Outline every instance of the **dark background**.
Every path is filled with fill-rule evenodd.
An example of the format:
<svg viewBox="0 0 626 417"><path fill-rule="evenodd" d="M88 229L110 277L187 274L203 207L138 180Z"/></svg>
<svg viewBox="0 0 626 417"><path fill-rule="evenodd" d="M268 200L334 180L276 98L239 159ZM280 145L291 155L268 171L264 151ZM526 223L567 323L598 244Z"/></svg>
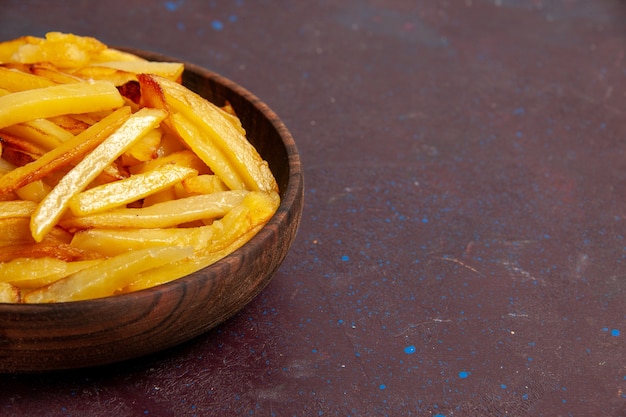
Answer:
<svg viewBox="0 0 626 417"><path fill-rule="evenodd" d="M8 416L209 416L626 416L626 236L626 117L626 3L614 0L466 0L218 1L48 1L0 0L0 40L59 31L93 36L110 45L142 48L198 64L234 80L261 98L283 119L298 143L305 172L305 209L299 234L288 257L268 287L238 315L207 334L166 352L103 368L42 375L0 375L0 414Z"/></svg>

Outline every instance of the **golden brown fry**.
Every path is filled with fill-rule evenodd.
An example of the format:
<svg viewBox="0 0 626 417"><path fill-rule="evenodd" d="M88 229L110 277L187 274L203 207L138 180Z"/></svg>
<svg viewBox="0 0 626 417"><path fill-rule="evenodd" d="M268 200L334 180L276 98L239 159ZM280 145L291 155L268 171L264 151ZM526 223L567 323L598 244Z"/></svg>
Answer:
<svg viewBox="0 0 626 417"><path fill-rule="evenodd" d="M162 284L181 277L214 263L240 247L259 231L274 213L279 203L278 195L274 193L251 192L239 206L229 212L222 220L214 222L211 226L200 227L205 233L210 233L211 239L196 240L196 254L193 258L189 258L141 273L137 277L128 287L126 291L134 291Z"/></svg>
<svg viewBox="0 0 626 417"><path fill-rule="evenodd" d="M171 164L188 167L198 171L199 174L205 174L210 172L209 168L199 159L197 155L190 151L186 150L175 152L146 162L129 168L131 173L136 174L148 172L160 166Z"/></svg>
<svg viewBox="0 0 626 417"><path fill-rule="evenodd" d="M33 239L29 231L29 217L20 216L18 217L11 217L0 219L0 246L2 249L0 252L0 257L7 251L6 247L24 244L28 244L33 243Z"/></svg>
<svg viewBox="0 0 626 417"><path fill-rule="evenodd" d="M73 71L72 75L83 79L98 80L105 80L113 83L118 87L137 80L137 78L135 74L113 68L92 66L83 67Z"/></svg>
<svg viewBox="0 0 626 417"><path fill-rule="evenodd" d="M112 83L105 81L95 81L80 83L55 85L48 87L16 92L0 97L0 128L40 118L46 118L66 114L92 112L118 108L124 105L124 99Z"/></svg>
<svg viewBox="0 0 626 417"><path fill-rule="evenodd" d="M98 259L79 261L66 261L61 259L49 257L42 257L40 258L19 258L6 262L0 264L0 283L6 282L22 289L33 289L48 285L60 279L86 268L94 266L103 260Z"/></svg>
<svg viewBox="0 0 626 417"><path fill-rule="evenodd" d="M146 105L167 109L173 117L178 113L196 127L200 134L192 137L187 136L183 137L188 146L217 173L211 164L215 162L212 156L213 148L219 149L242 179L247 189L266 191L277 191L278 187L267 163L260 156L256 150L246 138L244 133L235 127L228 117L226 112L180 84L158 76L146 74L139 74L138 78L143 91L147 92ZM228 180L224 179L225 183L234 189L242 186L238 184L229 184ZM214 144L211 148L207 149L207 143Z"/></svg>
<svg viewBox="0 0 626 417"><path fill-rule="evenodd" d="M28 303L57 302L75 301L109 296L130 284L135 276L144 271L184 259L192 255L193 251L189 248L171 247L154 247L128 252L102 261L94 266L84 269L65 278L59 280L49 285L28 293L24 297L24 301Z"/></svg>
<svg viewBox="0 0 626 417"><path fill-rule="evenodd" d="M36 63L29 66L29 71L33 74L38 76L43 77L57 84L73 83L77 82L81 82L85 81L83 78L77 77L66 72L60 70L49 62Z"/></svg>
<svg viewBox="0 0 626 417"><path fill-rule="evenodd" d="M26 257L30 258L51 257L67 261L85 260L90 259L91 255L69 245L70 244L48 242L43 242L26 244L28 243L17 244L2 248L3 249L0 253L0 262L8 261L13 259Z"/></svg>
<svg viewBox="0 0 626 417"><path fill-rule="evenodd" d="M53 124L59 128L64 130L73 135L77 135L81 133L95 123L88 123L83 120L80 120L72 115L60 115L58 116L47 119ZM61 142L64 142L68 139L61 139Z"/></svg>
<svg viewBox="0 0 626 417"><path fill-rule="evenodd" d="M32 202L39 202L51 191L52 187L48 184L42 180L37 180L32 182L31 182L20 188L15 190L15 194L20 198L25 201Z"/></svg>
<svg viewBox="0 0 626 417"><path fill-rule="evenodd" d="M47 153L37 160L31 163L15 169L0 178L0 196L7 194L31 182L42 178L59 167L66 165L93 149L123 123L130 115L130 109L127 107L122 107L103 120L76 137L72 140L68 141Z"/></svg>
<svg viewBox="0 0 626 417"><path fill-rule="evenodd" d="M17 62L17 56L19 49L25 45L32 44L37 44L42 42L42 39L37 37L31 36L24 36L13 40L5 41L0 43L0 62L2 63Z"/></svg>
<svg viewBox="0 0 626 417"><path fill-rule="evenodd" d="M178 82L180 81L184 68L183 64L172 62L137 61L109 61L96 64L93 66L109 68L133 74L154 74Z"/></svg>
<svg viewBox="0 0 626 417"><path fill-rule="evenodd" d="M75 216L83 216L110 210L143 198L153 193L170 187L197 173L194 169L172 165L166 165L148 172L132 176L122 180L116 181L87 190L74 196L69 203L69 208Z"/></svg>
<svg viewBox="0 0 626 417"><path fill-rule="evenodd" d="M68 131L48 119L38 119L30 121L6 127L2 131L16 136L21 137L46 150L50 150L69 140L73 139L74 135Z"/></svg>
<svg viewBox="0 0 626 417"><path fill-rule="evenodd" d="M56 83L44 77L7 68L3 66L0 66L0 88L1 88L10 92L16 92L47 87L54 86Z"/></svg>
<svg viewBox="0 0 626 417"><path fill-rule="evenodd" d="M44 154L48 150L42 147L37 144L27 140L19 136L14 135L5 131L6 132L0 132L0 142L2 142L4 147L9 148L31 154L40 156Z"/></svg>
<svg viewBox="0 0 626 417"><path fill-rule="evenodd" d="M183 140L206 165L210 167L212 172L219 176L230 189L248 189L243 179L224 154L210 139L204 137L203 133L198 126L194 124L183 115L176 113L171 116L171 123Z"/></svg>
<svg viewBox="0 0 626 417"><path fill-rule="evenodd" d="M106 257L114 256L123 253L148 247L165 246L192 247L197 254L205 248L206 242L210 241L213 235L213 231L210 225L187 228L159 228L153 229L131 228L95 228L82 230L75 233L71 242L71 247L88 252L98 253Z"/></svg>
<svg viewBox="0 0 626 417"><path fill-rule="evenodd" d="M102 170L116 159L144 134L157 126L166 116L166 112L155 109L143 108L128 118L121 127L108 137L86 156L67 174L61 180L41 202L33 214L31 220L31 230L33 238L38 242L42 240L46 233L52 229L64 212L73 196L86 188L89 184Z"/></svg>
<svg viewBox="0 0 626 417"><path fill-rule="evenodd" d="M227 188L223 181L216 175L205 174L190 177L182 181L182 187L186 195L180 197L191 195L204 194L226 191Z"/></svg>
<svg viewBox="0 0 626 417"><path fill-rule="evenodd" d="M249 192L244 190L234 190L218 193L193 196L181 199L175 199L140 208L120 208L89 215L68 217L59 221L62 227L69 230L91 228L122 228L126 227L143 228L164 228L204 219L212 219L224 216L231 209L239 204Z"/></svg>
<svg viewBox="0 0 626 417"><path fill-rule="evenodd" d="M30 163L37 159L36 155L21 150L6 146L4 146L2 155L5 160L15 166L22 166Z"/></svg>
<svg viewBox="0 0 626 417"><path fill-rule="evenodd" d="M37 205L34 201L23 201L19 200L17 201L0 201L0 219L17 218L30 218L33 212Z"/></svg>
<svg viewBox="0 0 626 417"><path fill-rule="evenodd" d="M242 246L254 236L263 227L262 223L245 233L237 237L226 246L203 253L196 253L196 256L172 263L140 273L136 278L128 287L124 288L124 292L130 292L148 288L164 284L192 273L210 265L218 261Z"/></svg>
<svg viewBox="0 0 626 417"><path fill-rule="evenodd" d="M17 47L7 62L35 63L42 62L48 62L60 68L66 68L81 67L88 64L93 57L106 51L107 47L95 38L65 33L55 32L50 32L46 34L45 39L30 37L24 37L25 42Z"/></svg>
<svg viewBox="0 0 626 417"><path fill-rule="evenodd" d="M19 288L9 283L0 282L0 303L19 303L21 300L21 293Z"/></svg>
<svg viewBox="0 0 626 417"><path fill-rule="evenodd" d="M163 133L161 129L154 129L145 135L138 141L126 152L122 155L123 161L126 165L132 165L156 159L158 156L158 149L161 141L162 133Z"/></svg>

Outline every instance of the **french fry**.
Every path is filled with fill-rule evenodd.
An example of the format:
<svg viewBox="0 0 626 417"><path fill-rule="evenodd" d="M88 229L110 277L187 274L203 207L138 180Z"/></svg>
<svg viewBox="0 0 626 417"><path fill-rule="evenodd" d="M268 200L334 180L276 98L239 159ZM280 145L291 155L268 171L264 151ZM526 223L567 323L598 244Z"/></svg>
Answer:
<svg viewBox="0 0 626 417"><path fill-rule="evenodd" d="M125 179L98 186L85 191L74 196L69 203L70 210L77 216L84 216L113 209L145 197L153 193L170 187L197 173L197 171L187 167L171 165L165 165L145 173L134 175Z"/></svg>
<svg viewBox="0 0 626 417"><path fill-rule="evenodd" d="M25 45L30 44L34 44L41 43L42 39L37 37L31 36L25 36L0 43L0 62L18 62L20 61L17 56L19 49Z"/></svg>
<svg viewBox="0 0 626 417"><path fill-rule="evenodd" d="M9 246L2 247L2 251L0 251L0 262L5 262L20 258L26 258L33 259L47 257L68 261L87 260L97 258L79 248L75 248L66 243L61 243L55 240L48 240L38 243L15 243Z"/></svg>
<svg viewBox="0 0 626 417"><path fill-rule="evenodd" d="M48 119L43 119L49 121L51 125L55 126L62 131L67 132L63 137L60 137L61 142L65 142L72 137L68 135L77 135L81 133L95 123L88 123L84 121L79 119L73 115L59 115L61 116L52 117Z"/></svg>
<svg viewBox="0 0 626 417"><path fill-rule="evenodd" d="M61 180L38 206L31 218L31 230L33 238L38 242L42 240L43 236L52 229L67 207L71 198L86 188L93 179L108 165L116 159L144 134L157 126L166 116L165 112L157 109L143 108L128 118L120 128L108 137L83 159L67 174Z"/></svg>
<svg viewBox="0 0 626 417"><path fill-rule="evenodd" d="M239 248L258 232L273 213L278 205L278 195L274 193L266 193L252 192L236 210L231 210L224 219L202 229L210 230L211 239L204 240L205 246L196 247L196 256L138 274L137 279L130 284L126 291L135 291L166 283L200 269L213 263Z"/></svg>
<svg viewBox="0 0 626 417"><path fill-rule="evenodd" d="M0 178L10 172L14 169L15 169L15 166L11 164L4 159L0 157ZM0 141L0 155L2 151L2 144Z"/></svg>
<svg viewBox="0 0 626 417"><path fill-rule="evenodd" d="M29 183L20 188L16 189L15 192L16 195L23 200L30 202L41 202L46 195L51 191L52 187L48 184L42 180L37 180Z"/></svg>
<svg viewBox="0 0 626 417"><path fill-rule="evenodd" d="M7 68L0 66L0 88L1 88L10 92L15 92L28 90L48 87L56 85L56 83L44 77Z"/></svg>
<svg viewBox="0 0 626 417"><path fill-rule="evenodd" d="M21 300L21 295L19 288L9 283L0 282L0 303L19 303Z"/></svg>
<svg viewBox="0 0 626 417"><path fill-rule="evenodd" d="M191 258L186 259L157 268L152 269L138 274L135 280L131 283L124 290L128 292L136 291L164 284L185 276L199 270L212 264L238 249L253 237L263 227L263 223L251 229L247 232L238 236L226 246L219 249L215 249L210 252L203 253Z"/></svg>
<svg viewBox="0 0 626 417"><path fill-rule="evenodd" d="M161 129L153 129L145 135L126 152L121 156L124 158L123 163L126 165L132 165L156 159L158 156L158 149L161 143L162 133Z"/></svg>
<svg viewBox="0 0 626 417"><path fill-rule="evenodd" d="M206 165L199 159L197 155L190 151L186 150L182 150L163 156L129 168L130 172L134 174L144 173L156 169L161 166L171 164L182 166L194 169L200 174L205 174L211 172Z"/></svg>
<svg viewBox="0 0 626 417"><path fill-rule="evenodd" d="M212 172L216 173L227 185L230 189L247 189L244 180L228 160L221 150L210 140L199 140L196 138L203 138L203 133L198 126L195 125L182 114L173 114L171 117L171 122L176 130L182 138L206 165L210 167Z"/></svg>
<svg viewBox="0 0 626 417"><path fill-rule="evenodd" d="M8 262L0 263L0 282L6 282L22 289L33 289L48 285L62 278L66 277L83 269L94 266L102 261L102 259L97 259L78 261L65 261L57 258L45 257L39 258L20 258L14 259Z"/></svg>
<svg viewBox="0 0 626 417"><path fill-rule="evenodd" d="M181 63L165 62L141 61L137 60L135 61L111 61L95 64L96 67L102 67L109 68L133 74L154 74L174 81L179 82L183 73L184 67Z"/></svg>
<svg viewBox="0 0 626 417"><path fill-rule="evenodd" d="M109 67L101 66L88 66L77 69L72 72L72 75L85 79L96 80L103 80L111 82L118 87L124 86L126 84L137 80L136 74Z"/></svg>
<svg viewBox="0 0 626 417"><path fill-rule="evenodd" d="M2 132L7 132L13 135L21 137L44 149L49 150L53 149L62 143L74 138L74 135L60 126L47 119L38 119L30 121L6 127Z"/></svg>
<svg viewBox="0 0 626 417"><path fill-rule="evenodd" d="M0 219L0 247L2 247L2 251L5 251L4 247L33 243L32 235L29 232L29 217L19 216L11 217Z"/></svg>
<svg viewBox="0 0 626 417"><path fill-rule="evenodd" d="M28 183L42 178L60 166L64 166L90 151L107 137L125 121L130 115L130 109L127 107L122 107L108 116L100 122L76 137L72 140L68 141L47 153L40 158L27 165L15 169L0 178L0 196L12 192Z"/></svg>
<svg viewBox="0 0 626 417"><path fill-rule="evenodd" d="M201 253L213 236L213 230L210 225L187 228L159 228L153 229L131 228L94 228L82 230L75 233L71 242L71 246L79 250L98 253L106 257L114 256L123 253L148 247L165 246L192 247L197 255Z"/></svg>
<svg viewBox="0 0 626 417"><path fill-rule="evenodd" d="M214 234L210 242L210 246L206 248L207 252L224 249L237 239L237 237L246 233L260 224L265 224L274 213L277 208L280 201L278 193L274 192L261 192L257 191L248 193L239 205L234 208L224 215L222 219L215 222L211 225L214 230Z"/></svg>
<svg viewBox="0 0 626 417"><path fill-rule="evenodd" d="M105 81L88 82L56 85L17 92L0 97L0 128L40 118L46 118L66 114L92 112L118 108L124 105L124 100L112 83Z"/></svg>
<svg viewBox="0 0 626 417"><path fill-rule="evenodd" d="M94 266L84 269L49 285L32 291L24 295L24 302L29 303L56 302L63 302L97 298L109 296L128 285L138 273L192 256L193 249L185 247L166 247L147 248L125 253L102 261Z"/></svg>
<svg viewBox="0 0 626 417"><path fill-rule="evenodd" d="M11 261L0 264L0 282L8 282L12 283L29 280L37 278L43 278L52 275L64 274L67 270L68 262L55 258L42 257L33 259L27 258L18 258Z"/></svg>
<svg viewBox="0 0 626 417"><path fill-rule="evenodd" d="M44 39L33 37L26 37L22 38L22 44L17 46L14 50L9 60L25 63L49 62L58 67L64 68L79 67L87 65L94 57L106 51L107 47L95 38L57 32L48 32Z"/></svg>
<svg viewBox="0 0 626 417"><path fill-rule="evenodd" d="M45 149L33 143L18 136L16 136L6 132L2 132L4 133L0 133L0 140L2 141L5 148L9 148L20 151L39 156L45 153Z"/></svg>
<svg viewBox="0 0 626 417"><path fill-rule="evenodd" d="M216 172L211 165L212 161L211 154L213 150L207 148L207 143L211 143L222 152L241 178L249 190L275 191L279 190L267 163L260 156L252 145L247 140L243 132L235 127L225 114L223 110L177 83L155 75L139 74L139 83L146 92L147 104L156 107L164 106L172 115L179 113L196 126L200 134L192 136L181 136L188 146ZM241 188L240 184L229 184L225 178L224 180L232 189Z"/></svg>
<svg viewBox="0 0 626 417"><path fill-rule="evenodd" d="M35 209L37 205L34 201L25 201L19 200L17 201L0 201L0 219L17 218L30 218Z"/></svg>
<svg viewBox="0 0 626 417"><path fill-rule="evenodd" d="M131 226L137 228L161 228L170 227L202 219L212 219L223 216L231 209L239 204L249 192L245 190L233 190L224 192L192 196L181 199L176 199L154 204L150 206L141 208L120 208L90 215L67 217L59 222L62 227L69 230L91 228L122 228Z"/></svg>
<svg viewBox="0 0 626 417"><path fill-rule="evenodd" d="M45 78L57 84L62 84L79 82L83 82L85 80L81 78L62 71L50 63L46 62L42 63L31 64L29 67L29 71L34 75Z"/></svg>
<svg viewBox="0 0 626 417"><path fill-rule="evenodd" d="M198 175L187 178L182 181L181 185L184 191L185 195L181 195L180 197L185 196L203 194L207 194L225 191L228 189L222 180L216 175L203 174L205 175Z"/></svg>

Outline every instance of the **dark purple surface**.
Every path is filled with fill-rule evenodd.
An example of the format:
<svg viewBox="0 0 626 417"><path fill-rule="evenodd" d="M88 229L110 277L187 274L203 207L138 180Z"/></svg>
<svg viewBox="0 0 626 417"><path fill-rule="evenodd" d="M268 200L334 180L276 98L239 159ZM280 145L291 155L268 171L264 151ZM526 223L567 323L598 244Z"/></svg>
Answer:
<svg viewBox="0 0 626 417"><path fill-rule="evenodd" d="M178 57L221 73L252 91L282 117L297 141L305 171L305 209L299 235L287 259L268 287L240 314L204 336L164 353L105 368L41 375L0 375L0 414L10 416L102 415L131 416L255 415L266 416L626 416L626 194L626 64L626 2L613 0L306 1L222 2L160 1L53 2L5 0L0 3L0 40L56 30L94 36L109 44L140 48Z"/></svg>

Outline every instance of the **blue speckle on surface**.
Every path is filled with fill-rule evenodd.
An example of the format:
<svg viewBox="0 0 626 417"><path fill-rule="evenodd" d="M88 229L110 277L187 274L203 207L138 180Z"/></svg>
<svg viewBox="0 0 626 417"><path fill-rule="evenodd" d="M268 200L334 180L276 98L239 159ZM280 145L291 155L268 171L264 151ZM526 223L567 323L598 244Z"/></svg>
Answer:
<svg viewBox="0 0 626 417"><path fill-rule="evenodd" d="M470 373L466 371L460 371L458 375L460 377L458 378L464 379L468 377L469 377Z"/></svg>
<svg viewBox="0 0 626 417"><path fill-rule="evenodd" d="M527 393L525 393L522 395L522 399L524 400L528 400L529 397Z"/></svg>
<svg viewBox="0 0 626 417"><path fill-rule="evenodd" d="M349 256L347 255L343 255L341 258L341 260L345 262L349 261Z"/></svg>
<svg viewBox="0 0 626 417"><path fill-rule="evenodd" d="M620 335L620 330L616 329L612 329L611 331L611 335L615 337L621 336Z"/></svg>
<svg viewBox="0 0 626 417"><path fill-rule="evenodd" d="M433 416L435 417L447 417L443 414L437 414L435 415Z"/></svg>
<svg viewBox="0 0 626 417"><path fill-rule="evenodd" d="M167 1L166 3L165 1L165 6L168 11L174 11L178 9L180 5L179 3L172 1Z"/></svg>
<svg viewBox="0 0 626 417"><path fill-rule="evenodd" d="M380 384L379 387L380 390L385 390L387 388L385 384Z"/></svg>
<svg viewBox="0 0 626 417"><path fill-rule="evenodd" d="M503 389L506 389L507 387L507 385L506 384L502 384L499 386Z"/></svg>
<svg viewBox="0 0 626 417"><path fill-rule="evenodd" d="M211 23L211 27L215 30L217 31L221 31L224 27L223 23L221 21L217 20L213 20Z"/></svg>
<svg viewBox="0 0 626 417"><path fill-rule="evenodd" d="M414 345L410 345L404 348L404 352L407 354L412 354L416 352L416 347Z"/></svg>

